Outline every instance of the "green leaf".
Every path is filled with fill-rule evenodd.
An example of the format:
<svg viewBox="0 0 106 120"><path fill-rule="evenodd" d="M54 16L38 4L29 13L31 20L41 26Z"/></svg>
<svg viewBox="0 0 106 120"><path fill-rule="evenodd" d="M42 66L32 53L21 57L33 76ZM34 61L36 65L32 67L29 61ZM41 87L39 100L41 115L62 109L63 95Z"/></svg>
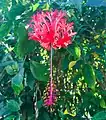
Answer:
<svg viewBox="0 0 106 120"><path fill-rule="evenodd" d="M33 75L37 80L42 81L48 81L49 80L48 69L45 65L39 63L34 61L31 61L30 64L30 69Z"/></svg>
<svg viewBox="0 0 106 120"><path fill-rule="evenodd" d="M46 112L44 108L41 108L40 111L39 115L38 120L51 120L49 116L48 112Z"/></svg>
<svg viewBox="0 0 106 120"><path fill-rule="evenodd" d="M9 65L5 67L6 71L9 75L14 75L15 74L14 71L10 65Z"/></svg>
<svg viewBox="0 0 106 120"><path fill-rule="evenodd" d="M69 64L69 70L71 70L71 68L75 65L77 61L71 61Z"/></svg>
<svg viewBox="0 0 106 120"><path fill-rule="evenodd" d="M106 108L106 104L104 99L102 98L100 101L100 105L102 108Z"/></svg>
<svg viewBox="0 0 106 120"><path fill-rule="evenodd" d="M26 30L24 25L22 24L20 24L17 31L17 34L19 41L16 45L14 51L15 49L15 53L18 55L16 56L23 57L33 51L35 47L35 41L29 40L28 39L28 35L27 30Z"/></svg>
<svg viewBox="0 0 106 120"><path fill-rule="evenodd" d="M35 82L35 79L32 74L31 72L27 72L27 80L26 81L28 86L29 86L32 90Z"/></svg>
<svg viewBox="0 0 106 120"><path fill-rule="evenodd" d="M43 105L43 100L42 99L38 101L37 102L37 108L40 109Z"/></svg>
<svg viewBox="0 0 106 120"><path fill-rule="evenodd" d="M6 66L5 68L7 73L10 75L12 75L16 74L19 69L18 70L18 66L17 62L14 62L14 64Z"/></svg>
<svg viewBox="0 0 106 120"><path fill-rule="evenodd" d="M62 70L66 70L68 67L69 62L68 57L69 56L65 56L62 60L61 64Z"/></svg>
<svg viewBox="0 0 106 120"><path fill-rule="evenodd" d="M8 11L8 9L10 1L8 0L0 0L0 9L1 9L6 12Z"/></svg>
<svg viewBox="0 0 106 120"><path fill-rule="evenodd" d="M102 73L99 69L95 71L96 76L97 80L100 80L98 81L103 82L103 74Z"/></svg>
<svg viewBox="0 0 106 120"><path fill-rule="evenodd" d="M14 90L15 94L19 95L19 94L23 89L23 84L22 84L24 73L24 68L21 68L21 69L18 74L13 77L12 80L12 87Z"/></svg>
<svg viewBox="0 0 106 120"><path fill-rule="evenodd" d="M11 65L15 63L15 61L11 60L12 61L8 61L0 63L0 67L4 67L8 65Z"/></svg>
<svg viewBox="0 0 106 120"><path fill-rule="evenodd" d="M12 84L12 87L16 95L19 95L20 93L23 89L24 88L22 83L19 85Z"/></svg>
<svg viewBox="0 0 106 120"><path fill-rule="evenodd" d="M42 8L44 12L45 11L49 10L50 7L48 3L47 3L45 4L44 5Z"/></svg>
<svg viewBox="0 0 106 120"><path fill-rule="evenodd" d="M81 78L81 73L79 72L73 75L75 76L72 78L72 82L75 83Z"/></svg>
<svg viewBox="0 0 106 120"><path fill-rule="evenodd" d="M20 108L20 107L18 103L14 100L9 100L7 103L7 108L10 109L8 110L12 112L16 112L21 109Z"/></svg>
<svg viewBox="0 0 106 120"><path fill-rule="evenodd" d="M13 23L9 21L4 23L0 26L0 40L2 40L2 38L6 36L9 32L11 28L12 24Z"/></svg>
<svg viewBox="0 0 106 120"><path fill-rule="evenodd" d="M17 0L12 0L12 6L13 6L17 4Z"/></svg>
<svg viewBox="0 0 106 120"><path fill-rule="evenodd" d="M4 102L0 102L0 116L6 115L10 113L6 106L5 106Z"/></svg>
<svg viewBox="0 0 106 120"><path fill-rule="evenodd" d="M81 55L81 52L80 47L77 46L74 48L75 52L75 57L79 59Z"/></svg>
<svg viewBox="0 0 106 120"><path fill-rule="evenodd" d="M40 4L38 3L35 4L31 7L33 7L33 11L36 11Z"/></svg>
<svg viewBox="0 0 106 120"><path fill-rule="evenodd" d="M6 120L14 120L16 117L14 115L10 115L12 116L9 116L3 119Z"/></svg>
<svg viewBox="0 0 106 120"><path fill-rule="evenodd" d="M25 10L25 6L24 6L20 3L16 5L11 7L10 11L7 13L7 15L10 21L11 20L15 20L16 16L21 15Z"/></svg>
<svg viewBox="0 0 106 120"><path fill-rule="evenodd" d="M70 0L69 3L70 1L69 5L70 3L76 7L74 8L77 8L81 13L82 11L82 1L84 0Z"/></svg>
<svg viewBox="0 0 106 120"><path fill-rule="evenodd" d="M67 49L68 52L73 56L74 56L75 59L79 59L81 55L81 50L79 46L77 45L70 45Z"/></svg>
<svg viewBox="0 0 106 120"><path fill-rule="evenodd" d="M94 89L95 87L95 83L96 79L94 70L92 66L88 64L85 64L83 67L83 74L85 82L88 84L88 87Z"/></svg>
<svg viewBox="0 0 106 120"><path fill-rule="evenodd" d="M93 116L92 120L106 120L106 112L104 111L102 111L97 113Z"/></svg>

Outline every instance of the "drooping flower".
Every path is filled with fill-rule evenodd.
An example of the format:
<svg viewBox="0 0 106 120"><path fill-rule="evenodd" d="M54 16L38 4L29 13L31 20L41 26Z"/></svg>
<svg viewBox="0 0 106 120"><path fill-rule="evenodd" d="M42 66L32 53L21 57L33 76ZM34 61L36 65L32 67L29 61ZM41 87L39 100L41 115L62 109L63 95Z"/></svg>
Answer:
<svg viewBox="0 0 106 120"><path fill-rule="evenodd" d="M33 15L29 25L29 39L34 40L39 42L41 46L48 50L51 50L50 63L50 79L49 84L48 84L45 92L44 101L44 105L50 107L54 105L57 99L57 95L56 86L53 81L52 78L52 48L56 49L64 47L68 47L66 46L72 43L72 38L76 33L77 32L73 32L73 22L69 23L67 23L66 14L65 12L56 10L55 11L45 12L38 12L34 15Z"/></svg>
<svg viewBox="0 0 106 120"><path fill-rule="evenodd" d="M67 23L66 14L65 12L56 10L55 11L45 12L38 12L34 15L33 15L29 25L29 27L31 30L29 33L29 39L30 39L40 42L40 45L44 47L45 49L50 50L50 46L55 49L65 47L70 44L72 43L72 38L76 33L77 32L73 32L73 24L74 24L73 22L69 23Z"/></svg>

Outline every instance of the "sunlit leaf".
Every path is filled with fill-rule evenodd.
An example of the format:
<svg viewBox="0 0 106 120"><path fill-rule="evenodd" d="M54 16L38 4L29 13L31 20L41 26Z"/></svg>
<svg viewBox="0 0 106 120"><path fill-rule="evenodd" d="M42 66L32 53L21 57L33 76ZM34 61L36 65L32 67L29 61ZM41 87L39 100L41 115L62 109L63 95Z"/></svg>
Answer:
<svg viewBox="0 0 106 120"><path fill-rule="evenodd" d="M50 7L48 3L46 3L43 7L43 9L44 11L49 10Z"/></svg>
<svg viewBox="0 0 106 120"><path fill-rule="evenodd" d="M99 58L99 55L95 52L91 54L93 55L95 59Z"/></svg>
<svg viewBox="0 0 106 120"><path fill-rule="evenodd" d="M39 3L37 3L32 6L33 7L33 11L36 11L39 6Z"/></svg>
<svg viewBox="0 0 106 120"><path fill-rule="evenodd" d="M81 55L81 50L79 46L75 45L70 45L67 49L67 50L70 54L74 56L75 59L79 59Z"/></svg>
<svg viewBox="0 0 106 120"><path fill-rule="evenodd" d="M94 36L94 39L98 39L100 36L101 35L98 35Z"/></svg>
<svg viewBox="0 0 106 120"><path fill-rule="evenodd" d="M71 68L75 65L77 61L71 61L69 64L69 70L71 70Z"/></svg>
<svg viewBox="0 0 106 120"><path fill-rule="evenodd" d="M106 108L106 103L104 99L101 99L100 101L100 105L102 108Z"/></svg>

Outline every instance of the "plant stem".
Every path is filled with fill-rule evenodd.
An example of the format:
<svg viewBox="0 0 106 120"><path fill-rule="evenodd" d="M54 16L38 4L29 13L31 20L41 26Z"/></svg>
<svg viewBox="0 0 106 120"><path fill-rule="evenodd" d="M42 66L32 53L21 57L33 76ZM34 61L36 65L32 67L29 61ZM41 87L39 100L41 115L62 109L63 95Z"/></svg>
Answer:
<svg viewBox="0 0 106 120"><path fill-rule="evenodd" d="M51 45L50 57L50 89L53 89L52 88L52 85L53 76L52 63L52 54L53 50ZM52 90L51 91L50 95L51 94L52 96Z"/></svg>

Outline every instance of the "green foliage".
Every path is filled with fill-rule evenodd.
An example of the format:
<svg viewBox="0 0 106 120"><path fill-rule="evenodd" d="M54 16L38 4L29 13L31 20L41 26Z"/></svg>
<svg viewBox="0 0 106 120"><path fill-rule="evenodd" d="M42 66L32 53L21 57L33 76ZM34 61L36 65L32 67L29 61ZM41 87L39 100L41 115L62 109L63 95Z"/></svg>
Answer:
<svg viewBox="0 0 106 120"><path fill-rule="evenodd" d="M92 120L105 120L106 118L106 112L104 111L100 111L102 112L99 112L95 115L93 116Z"/></svg>
<svg viewBox="0 0 106 120"><path fill-rule="evenodd" d="M70 45L67 49L70 54L74 56L74 59L79 59L81 55L81 51L79 46L78 48L78 45Z"/></svg>
<svg viewBox="0 0 106 120"><path fill-rule="evenodd" d="M31 61L30 66L31 71L34 77L39 81L48 81L49 77L48 74L48 70L46 66L42 64L38 63L34 61Z"/></svg>
<svg viewBox="0 0 106 120"><path fill-rule="evenodd" d="M13 5L7 15L9 20L13 20L11 21L15 20L16 16L21 15L25 10L25 6L20 3L19 4Z"/></svg>
<svg viewBox="0 0 106 120"><path fill-rule="evenodd" d="M20 110L19 104L15 101L13 100L11 100L7 102L7 108L8 108L10 112L15 112Z"/></svg>
<svg viewBox="0 0 106 120"><path fill-rule="evenodd" d="M22 57L23 57L27 54L28 54L32 51L34 50L35 46L35 45L34 41L29 40L28 42L28 35L27 31L24 26L23 24L20 24L17 30L18 42L15 47L15 51L17 55L17 56Z"/></svg>
<svg viewBox="0 0 106 120"><path fill-rule="evenodd" d="M83 73L85 82L89 85L87 86L93 89L95 88L95 83L96 79L95 74L93 67L88 64L85 64L83 68Z"/></svg>
<svg viewBox="0 0 106 120"><path fill-rule="evenodd" d="M24 78L24 68L20 68L22 69L19 71L20 72L16 74L12 79L11 84L12 82L12 87L15 93L15 94L19 94L23 89L23 85L22 82Z"/></svg>
<svg viewBox="0 0 106 120"><path fill-rule="evenodd" d="M35 120L35 116L40 120L91 120L106 120L106 115L105 111L106 109L106 29L106 7L94 7L86 6L86 0L59 0L61 1L53 0L46 1L36 0L1 0L0 3L0 119L5 120ZM37 13L35 11L40 11L55 10L53 9L64 10L68 13L67 14L68 22L73 21L74 23L76 33L77 32L76 36L72 40L72 44L65 48L53 50L53 80L55 81L58 92L58 98L56 104L53 108L48 109L44 107L43 102L43 96L45 92L46 85L50 78L49 74L50 64L49 55L50 57L50 52L43 49L38 42L33 41L28 39L28 33L27 26L29 22L32 15Z"/></svg>
<svg viewBox="0 0 106 120"><path fill-rule="evenodd" d="M12 23L13 22L9 21L4 23L0 26L0 40L2 40L2 38L8 34L11 28L12 24Z"/></svg>

